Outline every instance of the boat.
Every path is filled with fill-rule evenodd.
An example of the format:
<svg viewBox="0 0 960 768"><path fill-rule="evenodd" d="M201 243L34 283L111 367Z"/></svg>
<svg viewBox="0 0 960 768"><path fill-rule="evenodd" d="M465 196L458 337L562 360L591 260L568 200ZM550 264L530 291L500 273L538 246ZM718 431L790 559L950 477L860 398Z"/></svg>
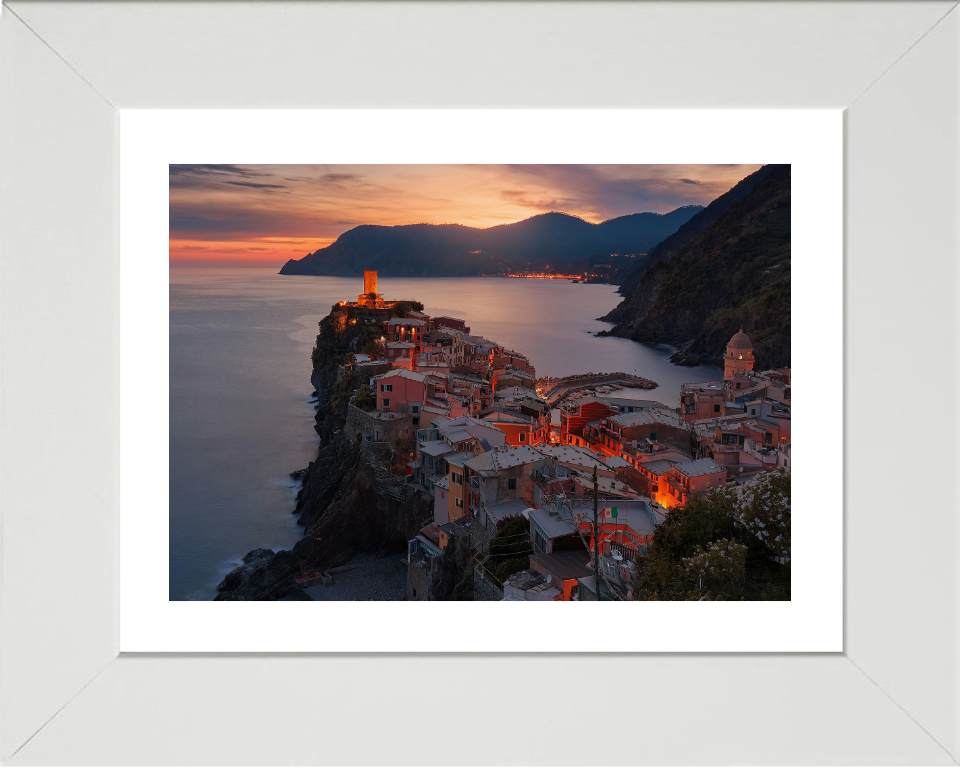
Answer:
<svg viewBox="0 0 960 768"><path fill-rule="evenodd" d="M573 283L580 283L580 280L576 279L574 279L569 282Z"/></svg>

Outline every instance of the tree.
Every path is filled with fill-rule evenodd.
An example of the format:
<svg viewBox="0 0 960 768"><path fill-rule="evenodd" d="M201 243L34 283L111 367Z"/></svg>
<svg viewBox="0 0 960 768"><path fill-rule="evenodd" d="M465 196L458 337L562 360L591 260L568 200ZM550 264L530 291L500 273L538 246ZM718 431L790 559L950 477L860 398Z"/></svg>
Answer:
<svg viewBox="0 0 960 768"><path fill-rule="evenodd" d="M372 411L376 406L376 396L373 390L368 386L364 386L356 393L355 403L356 407L365 411Z"/></svg>
<svg viewBox="0 0 960 768"><path fill-rule="evenodd" d="M362 353L374 360L384 358L385 350L383 342L376 339L371 339L363 346Z"/></svg>
<svg viewBox="0 0 960 768"><path fill-rule="evenodd" d="M695 494L682 506L668 511L665 518L653 531L653 540L646 555L635 560L633 593L638 600L679 600L698 599L702 596L700 578L691 578L692 570L710 565L713 576L703 579L705 590L728 598L790 600L790 566L782 561L789 556L790 525L789 506L790 493L789 472L784 470L771 473L742 488L723 486L701 494ZM725 572L719 559L722 555L732 559L731 569L743 553L744 576L735 590L736 578L721 578L716 575ZM721 548L710 557L715 545Z"/></svg>
<svg viewBox="0 0 960 768"><path fill-rule="evenodd" d="M790 471L780 468L762 475L744 487L740 502L740 514L744 526L762 542L774 557L788 559L791 554L791 488Z"/></svg>
<svg viewBox="0 0 960 768"><path fill-rule="evenodd" d="M508 576L519 571L529 568L529 556L533 551L529 539L529 522L523 516L513 516L499 522L497 534L491 539L489 546L489 557L485 565L501 582Z"/></svg>
<svg viewBox="0 0 960 768"><path fill-rule="evenodd" d="M422 312L424 308L423 303L418 301L401 301L395 303L391 310L391 317L396 318L403 318L408 312L413 311Z"/></svg>

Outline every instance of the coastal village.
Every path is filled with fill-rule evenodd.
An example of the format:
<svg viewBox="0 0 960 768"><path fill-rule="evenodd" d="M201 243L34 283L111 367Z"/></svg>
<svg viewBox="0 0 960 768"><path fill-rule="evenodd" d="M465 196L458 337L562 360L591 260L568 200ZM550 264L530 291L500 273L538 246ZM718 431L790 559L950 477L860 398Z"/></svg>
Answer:
<svg viewBox="0 0 960 768"><path fill-rule="evenodd" d="M655 528L670 510L686 504L694 495L717 487L747 488L766 473L791 466L790 369L755 371L752 340L741 330L727 342L723 381L685 383L676 404L652 399L657 383L622 372L587 373L559 378L540 378L527 355L475 334L462 318L425 315L414 301L387 301L378 292L376 272L365 272L363 294L333 306L331 316L339 333L358 325L374 343L345 350L343 370L352 369L365 385L351 396L345 428L347 438L361 443L374 471L377 492L400 499L415 495L432 500L433 517L424 520L407 545L407 600L454 599L440 587L453 549L473 567L472 599L503 600L630 600L636 560L647 553Z"/></svg>

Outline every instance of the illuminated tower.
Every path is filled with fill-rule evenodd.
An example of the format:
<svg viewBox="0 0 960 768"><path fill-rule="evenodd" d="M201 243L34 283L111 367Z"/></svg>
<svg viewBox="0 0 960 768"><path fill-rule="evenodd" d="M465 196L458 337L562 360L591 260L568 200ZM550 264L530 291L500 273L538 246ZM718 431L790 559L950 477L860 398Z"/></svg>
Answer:
<svg viewBox="0 0 960 768"><path fill-rule="evenodd" d="M726 353L724 357L725 380L730 380L747 372L753 370L754 362L752 343L741 327L739 332L732 337L728 343Z"/></svg>
<svg viewBox="0 0 960 768"><path fill-rule="evenodd" d="M358 296L358 305L368 307L377 307L382 298L377 292L377 271L364 271L364 293Z"/></svg>

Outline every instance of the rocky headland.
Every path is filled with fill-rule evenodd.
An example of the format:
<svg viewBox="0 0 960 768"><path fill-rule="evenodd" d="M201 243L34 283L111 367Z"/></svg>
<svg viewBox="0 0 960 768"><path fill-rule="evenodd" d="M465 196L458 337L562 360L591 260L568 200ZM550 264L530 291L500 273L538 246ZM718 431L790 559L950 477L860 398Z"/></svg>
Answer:
<svg viewBox="0 0 960 768"><path fill-rule="evenodd" d="M294 511L304 534L291 550L254 549L245 556L241 565L229 573L218 586L217 600L311 600L301 586L306 578L344 565L357 555L380 556L405 551L406 542L432 514L431 503L395 481L404 474L408 455L404 445L392 446L359 440L348 427L349 398L361 383L362 375L344 364L344 352L350 343L349 332L338 332L329 316L321 322L312 358L313 366L311 378L318 400L315 425L320 441L317 457L305 468L291 474L302 481Z"/></svg>

